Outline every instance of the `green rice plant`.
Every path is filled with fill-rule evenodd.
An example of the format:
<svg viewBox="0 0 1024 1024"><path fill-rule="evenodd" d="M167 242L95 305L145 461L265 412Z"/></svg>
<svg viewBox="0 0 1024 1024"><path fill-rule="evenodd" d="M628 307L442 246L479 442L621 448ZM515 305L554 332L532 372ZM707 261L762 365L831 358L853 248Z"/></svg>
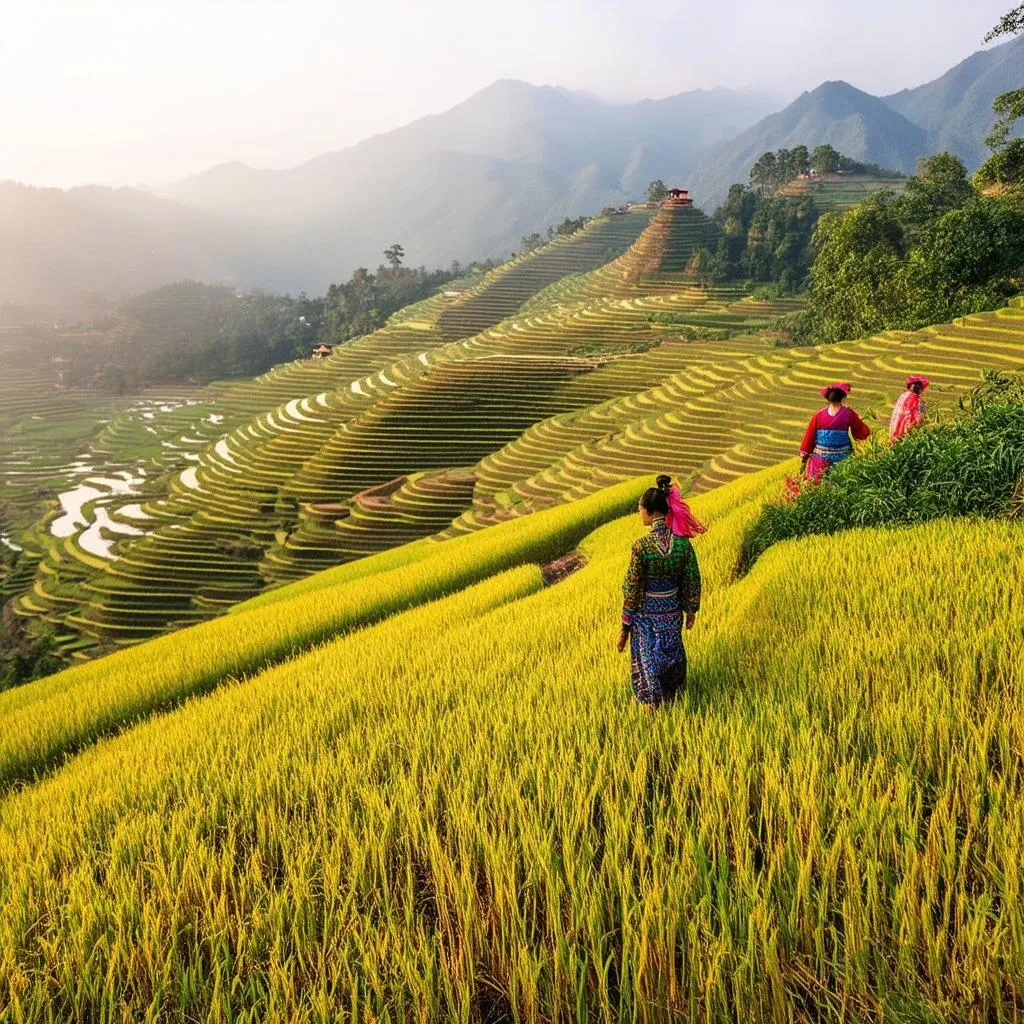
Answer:
<svg viewBox="0 0 1024 1024"><path fill-rule="evenodd" d="M207 1021L642 1021L1017 1021L1024 1007L1024 933L1020 896L1024 858L1024 726L1016 649L1024 592L992 583L1024 557L1024 532L1012 521L939 520L901 530L868 529L777 544L741 581L730 576L744 530L783 476L779 470L714 491L693 503L712 528L696 541L708 597L688 640L692 675L683 696L654 717L634 705L623 659L613 651L621 576L639 524L633 516L601 527L582 544L589 564L556 586L524 595L509 575L349 634L111 739L0 803L0 1016L14 1020ZM843 564L842 582L815 568Z"/></svg>
<svg viewBox="0 0 1024 1024"><path fill-rule="evenodd" d="M643 485L634 480L583 500L440 545L412 545L406 554L389 553L332 570L273 592L236 615L207 622L0 694L0 787L29 778L93 740L227 681L258 671L323 641L380 620L399 611L450 594L517 565L546 562L574 548L594 527L633 508ZM540 571L533 570L534 584L540 586Z"/></svg>

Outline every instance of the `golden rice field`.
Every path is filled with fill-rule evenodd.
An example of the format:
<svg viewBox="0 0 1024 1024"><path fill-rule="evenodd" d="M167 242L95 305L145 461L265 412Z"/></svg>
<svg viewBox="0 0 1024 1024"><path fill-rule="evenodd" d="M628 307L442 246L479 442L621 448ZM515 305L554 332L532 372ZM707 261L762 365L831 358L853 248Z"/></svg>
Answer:
<svg viewBox="0 0 1024 1024"><path fill-rule="evenodd" d="M1019 662L1024 595L1012 582L1024 557L1024 530L1015 522L938 521L916 529L813 538L774 546L741 581L731 575L741 534L764 495L777 495L785 464L706 493L693 506L712 529L697 541L707 600L690 640L691 680L685 696L655 716L633 704L625 660L614 652L620 579L639 523L633 515L599 526L598 496L443 545L386 553L378 576L335 570L334 586L284 588L238 613L83 666L126 683L174 657L220 660L203 694L162 715L153 701L133 728L89 699L72 671L26 687L20 708L0 704L0 734L7 734L31 698L67 725L31 766L48 774L9 790L0 804L0 1019L14 1021L448 1022L660 1021L1018 1021L1024 1014L1024 919L1020 897L1024 851L1024 720ZM557 540L581 546L588 565L547 589L532 562ZM480 573L444 576L437 551L468 552L505 535L516 557L480 554ZM236 654L267 631L275 665L231 664L231 629ZM301 615L337 599L337 629L302 632ZM345 601L381 601L382 580L396 593L386 611L361 619ZM632 504L641 485L634 481L608 501ZM115 725L124 731L74 752ZM110 704L127 699L112 681Z"/></svg>

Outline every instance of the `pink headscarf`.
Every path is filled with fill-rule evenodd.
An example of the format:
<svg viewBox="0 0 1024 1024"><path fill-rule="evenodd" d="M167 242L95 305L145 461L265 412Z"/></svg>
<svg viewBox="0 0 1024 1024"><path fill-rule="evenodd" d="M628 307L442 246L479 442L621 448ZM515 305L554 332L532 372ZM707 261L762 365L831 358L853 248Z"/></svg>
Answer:
<svg viewBox="0 0 1024 1024"><path fill-rule="evenodd" d="M851 385L846 382L836 382L821 389L822 396L827 398L828 392L834 389L842 391L847 396L851 390Z"/></svg>
<svg viewBox="0 0 1024 1024"><path fill-rule="evenodd" d="M671 485L667 494L669 510L666 516L666 522L674 535L690 538L705 533L707 528L693 515L688 505L682 498L678 486Z"/></svg>
<svg viewBox="0 0 1024 1024"><path fill-rule="evenodd" d="M905 386L908 388L915 384L920 384L922 391L930 385L928 379L921 376L909 376L905 382Z"/></svg>

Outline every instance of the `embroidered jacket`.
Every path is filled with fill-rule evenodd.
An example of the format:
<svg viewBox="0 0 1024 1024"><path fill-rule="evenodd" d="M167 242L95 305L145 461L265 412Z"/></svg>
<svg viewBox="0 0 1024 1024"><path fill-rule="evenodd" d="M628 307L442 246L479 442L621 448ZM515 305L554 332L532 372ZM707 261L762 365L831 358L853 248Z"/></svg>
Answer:
<svg viewBox="0 0 1024 1024"><path fill-rule="evenodd" d="M650 532L636 541L632 548L630 563L623 585L623 604L622 621L625 626L631 626L635 616L645 611L648 597L658 600L660 606L666 598L676 596L679 611L683 613L696 613L700 608L702 584L695 551L688 538L674 535L663 517L657 517L652 524Z"/></svg>

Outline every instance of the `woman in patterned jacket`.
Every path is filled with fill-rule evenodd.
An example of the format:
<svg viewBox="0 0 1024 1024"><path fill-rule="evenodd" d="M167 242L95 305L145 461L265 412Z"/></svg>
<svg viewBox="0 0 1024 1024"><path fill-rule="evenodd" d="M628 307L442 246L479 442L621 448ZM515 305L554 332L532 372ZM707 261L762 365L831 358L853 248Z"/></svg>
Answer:
<svg viewBox="0 0 1024 1024"><path fill-rule="evenodd" d="M634 695L641 704L654 708L673 696L686 684L687 662L682 636L683 628L691 629L701 601L701 579L695 552L688 537L675 535L665 520L670 507L665 490L653 486L642 495L638 508L643 523L650 531L634 543L629 566L623 586L622 622L617 645L621 653L629 643L631 655L631 676Z"/></svg>

